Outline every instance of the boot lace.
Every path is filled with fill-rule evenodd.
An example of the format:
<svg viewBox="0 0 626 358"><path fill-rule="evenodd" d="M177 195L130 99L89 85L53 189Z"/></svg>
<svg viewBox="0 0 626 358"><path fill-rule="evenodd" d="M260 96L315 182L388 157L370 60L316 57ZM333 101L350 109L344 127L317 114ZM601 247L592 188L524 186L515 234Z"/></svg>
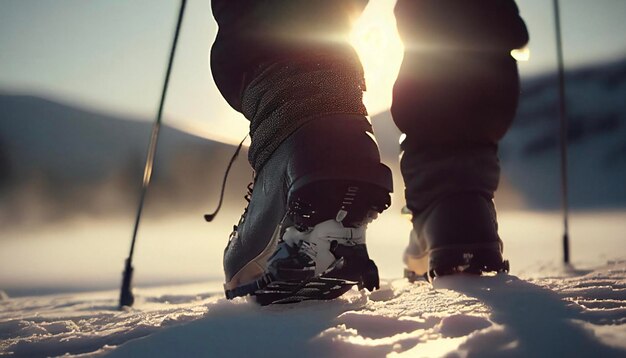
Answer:
<svg viewBox="0 0 626 358"><path fill-rule="evenodd" d="M238 222L238 224L234 225L233 224L233 229L229 237L229 242L233 239L237 237L238 237L238 228L244 223L248 210L251 201L251 197L253 192L254 182L250 182L247 186L247 192L244 198L246 200L247 204Z"/></svg>
<svg viewBox="0 0 626 358"><path fill-rule="evenodd" d="M248 135L246 135L242 140L231 158L224 175L222 183L218 205L216 209L212 213L204 215L204 219L208 222L212 222L216 216L219 212L222 206L224 197L226 184L228 177L230 171L239 154ZM248 193L245 197L249 204L249 197L251 194L251 190L252 182L248 186ZM244 213L244 215L247 211L247 206Z"/></svg>

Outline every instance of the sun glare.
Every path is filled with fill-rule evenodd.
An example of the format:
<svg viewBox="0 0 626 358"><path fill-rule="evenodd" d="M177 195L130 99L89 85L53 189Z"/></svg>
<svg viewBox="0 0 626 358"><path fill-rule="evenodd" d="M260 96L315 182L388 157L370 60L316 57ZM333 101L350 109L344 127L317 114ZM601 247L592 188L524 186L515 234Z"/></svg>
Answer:
<svg viewBox="0 0 626 358"><path fill-rule="evenodd" d="M393 12L395 1L381 0L371 0L360 18L356 20L349 40L358 53L364 68L367 86L367 90L364 95L364 100L369 112L373 116L389 109L392 101L392 89L402 61L404 46L397 31L395 18ZM530 51L528 47L511 51L511 56L522 63L530 60Z"/></svg>
<svg viewBox="0 0 626 358"><path fill-rule="evenodd" d="M391 108L392 89L401 64L404 49L396 28L396 22L393 13L394 1L382 0L370 1L362 16L354 24L351 36L351 43L357 51L364 67L367 86L367 90L364 96L364 101L371 116Z"/></svg>

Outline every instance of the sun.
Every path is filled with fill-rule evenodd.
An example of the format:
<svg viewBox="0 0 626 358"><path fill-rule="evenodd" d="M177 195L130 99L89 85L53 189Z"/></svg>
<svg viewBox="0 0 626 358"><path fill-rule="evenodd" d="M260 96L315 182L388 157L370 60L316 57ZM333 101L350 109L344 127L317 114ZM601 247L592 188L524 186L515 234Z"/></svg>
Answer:
<svg viewBox="0 0 626 358"><path fill-rule="evenodd" d="M363 13L355 22L350 37L350 42L357 51L364 67L367 86L367 90L364 95L364 101L371 116L378 114L389 109L392 101L392 89L400 68L403 59L404 47L397 30L393 9L396 1L382 0L371 0ZM511 55L518 61L523 62L530 60L530 49L526 47L511 51Z"/></svg>
<svg viewBox="0 0 626 358"><path fill-rule="evenodd" d="M367 86L367 90L364 96L364 100L369 112L373 116L389 109L391 105L393 85L397 76L402 60L404 48L397 31L395 18L393 14L394 1L382 0L371 0L360 18L355 22L350 40L352 44L358 53L364 68Z"/></svg>

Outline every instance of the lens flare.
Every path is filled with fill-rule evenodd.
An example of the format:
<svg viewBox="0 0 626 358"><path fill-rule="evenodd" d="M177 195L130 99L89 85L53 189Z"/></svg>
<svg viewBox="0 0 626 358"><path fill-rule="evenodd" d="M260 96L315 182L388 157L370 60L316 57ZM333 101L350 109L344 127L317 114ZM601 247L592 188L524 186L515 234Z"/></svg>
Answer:
<svg viewBox="0 0 626 358"><path fill-rule="evenodd" d="M391 108L392 89L401 64L404 48L397 31L395 18L393 14L394 1L379 0L370 2L361 16L355 23L351 34L350 41L358 53L364 68L367 86L367 91L364 96L364 101L371 116Z"/></svg>

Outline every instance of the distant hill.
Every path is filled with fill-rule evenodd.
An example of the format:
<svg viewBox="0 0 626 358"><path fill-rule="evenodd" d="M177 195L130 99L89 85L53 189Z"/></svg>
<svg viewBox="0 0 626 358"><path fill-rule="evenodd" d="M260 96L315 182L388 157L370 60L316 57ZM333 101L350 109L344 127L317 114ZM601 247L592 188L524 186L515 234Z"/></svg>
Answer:
<svg viewBox="0 0 626 358"><path fill-rule="evenodd" d="M573 70L566 72L566 91L567 103L570 192L572 207L576 209L605 209L626 207L626 60L605 64L601 64ZM547 209L557 209L560 204L559 134L557 78L553 73L523 81L520 105L517 117L511 129L501 144L503 170L513 185L522 192L528 204L533 207Z"/></svg>
<svg viewBox="0 0 626 358"><path fill-rule="evenodd" d="M151 122L125 119L76 108L37 97L0 95L0 214L0 224L4 221L17 221L33 215L48 219L78 212L99 214L124 213L135 210L151 128ZM224 170L234 150L233 146L196 137L165 125L162 127L149 202L156 207L162 206L166 210L206 205L208 211L215 205ZM237 197L241 197L251 176L244 153L238 164L234 167L229 187Z"/></svg>

